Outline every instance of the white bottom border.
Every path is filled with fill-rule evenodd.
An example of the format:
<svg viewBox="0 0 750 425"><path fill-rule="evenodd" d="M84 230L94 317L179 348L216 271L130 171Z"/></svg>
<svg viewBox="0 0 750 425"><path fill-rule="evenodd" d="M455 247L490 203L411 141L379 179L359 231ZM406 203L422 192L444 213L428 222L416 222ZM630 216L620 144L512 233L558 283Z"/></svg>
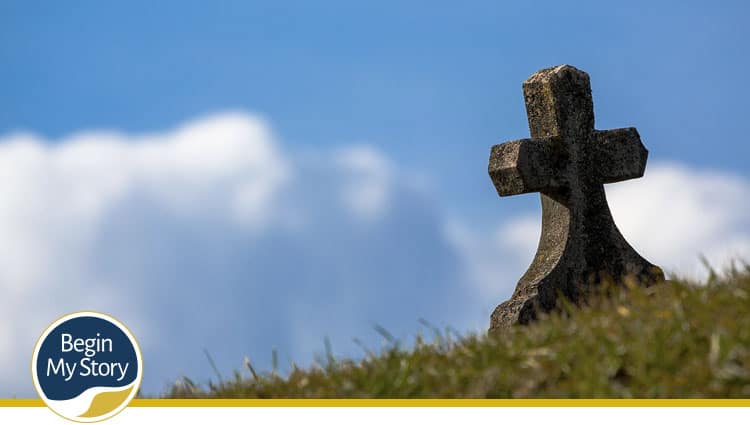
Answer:
<svg viewBox="0 0 750 425"><path fill-rule="evenodd" d="M240 421L247 423L337 424L386 425L405 423L418 425L422 423L461 425L498 423L518 424L523 423L572 424L580 425L587 424L627 425L657 423L702 424L729 421L733 423L746 423L750 418L750 407L128 407L121 414L103 422L115 424L174 423L182 424L233 423ZM43 407L0 407L0 424L20 423L47 424L71 423Z"/></svg>

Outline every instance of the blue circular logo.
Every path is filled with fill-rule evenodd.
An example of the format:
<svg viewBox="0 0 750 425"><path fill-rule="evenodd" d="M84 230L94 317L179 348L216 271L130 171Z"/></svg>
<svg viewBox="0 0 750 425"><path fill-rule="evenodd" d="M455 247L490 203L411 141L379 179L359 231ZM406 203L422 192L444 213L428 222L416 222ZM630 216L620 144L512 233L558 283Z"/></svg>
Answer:
<svg viewBox="0 0 750 425"><path fill-rule="evenodd" d="M80 422L96 422L112 417L124 409L136 394L142 380L142 361L140 349L134 337L124 325L112 317L101 313L85 311L67 315L52 323L42 334L35 347L32 359L32 374L35 387L39 395L54 412L68 419Z"/></svg>

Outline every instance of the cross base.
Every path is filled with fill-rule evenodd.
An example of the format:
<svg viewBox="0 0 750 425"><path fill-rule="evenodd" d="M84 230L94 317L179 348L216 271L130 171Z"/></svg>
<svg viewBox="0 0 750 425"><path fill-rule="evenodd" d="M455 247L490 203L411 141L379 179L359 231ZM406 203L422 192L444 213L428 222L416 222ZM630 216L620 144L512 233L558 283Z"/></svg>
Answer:
<svg viewBox="0 0 750 425"><path fill-rule="evenodd" d="M560 300L560 294L573 303L578 303L585 298L586 293L591 292L596 286L589 284L573 284L573 294L563 292L569 285L561 285L559 276L567 273L561 269L544 282L540 281L519 281L516 292L510 299L497 306L491 316L489 332L496 333L515 325L528 325L537 319L539 313L548 313L554 310ZM653 266L645 260L639 273L628 275L621 279L615 279L607 272L603 272L596 275L589 276L588 281L611 282L620 286L627 282L634 283L641 286L650 286L664 281L664 274L658 266Z"/></svg>
<svg viewBox="0 0 750 425"><path fill-rule="evenodd" d="M664 274L661 269L641 257L627 242L616 227L606 204L603 187L599 187L587 201L593 208L582 209L570 207L570 200L563 196L541 194L543 215L542 234L536 255L528 270L519 281L511 298L498 306L491 315L489 332L496 332L516 324L528 324L537 319L539 313L548 313L555 309L562 297L576 304L584 300L586 296L604 284L650 286L664 281Z"/></svg>

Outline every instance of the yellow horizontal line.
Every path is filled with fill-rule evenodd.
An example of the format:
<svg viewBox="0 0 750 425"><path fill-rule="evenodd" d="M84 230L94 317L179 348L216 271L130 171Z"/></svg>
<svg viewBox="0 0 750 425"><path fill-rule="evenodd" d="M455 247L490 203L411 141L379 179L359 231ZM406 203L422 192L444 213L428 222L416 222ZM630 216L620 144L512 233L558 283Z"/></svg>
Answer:
<svg viewBox="0 0 750 425"><path fill-rule="evenodd" d="M130 407L750 407L750 399L136 399L130 402ZM0 399L0 407L44 407L43 401L39 399Z"/></svg>
<svg viewBox="0 0 750 425"><path fill-rule="evenodd" d="M44 402L40 399L0 399L0 407L45 407Z"/></svg>

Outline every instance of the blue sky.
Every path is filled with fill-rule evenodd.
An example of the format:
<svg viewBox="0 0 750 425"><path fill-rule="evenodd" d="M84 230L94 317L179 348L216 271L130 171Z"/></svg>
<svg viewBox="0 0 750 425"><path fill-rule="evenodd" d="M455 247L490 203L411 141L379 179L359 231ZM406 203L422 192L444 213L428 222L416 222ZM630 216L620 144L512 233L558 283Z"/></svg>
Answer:
<svg viewBox="0 0 750 425"><path fill-rule="evenodd" d="M239 364L245 354L268 367L271 346L300 363L308 363L327 334L340 354L355 354L354 335L377 347L372 325L379 322L403 337L417 331L420 317L464 330L480 330L493 306L507 297L532 255L538 233L538 201L535 195L498 199L485 170L490 146L528 135L520 83L537 69L566 62L591 73L598 129L636 125L651 156L645 179L608 188L616 219L631 242L657 264L690 266L700 253L728 246L743 254L750 243L745 197L749 192L747 125L748 6L741 2L616 2L460 2L131 2L3 2L0 8L0 161L6 168L0 205L0 228L12 248L0 253L0 272L12 311L22 314L44 299L28 326L6 325L6 339L32 340L55 315L82 308L98 308L121 314L146 339L146 390L155 392L183 372L203 380L211 374L201 349L212 351L226 371ZM26 375L0 376L3 393L26 393L30 387ZM0 357L21 364L26 358L0 343ZM732 252L713 255L718 262Z"/></svg>
<svg viewBox="0 0 750 425"><path fill-rule="evenodd" d="M614 5L602 2L551 3L533 2L372 2L226 2L208 7L202 2L142 2L57 4L28 2L3 2L0 47L4 100L0 115L0 130L30 129L55 138L83 128L114 128L130 131L154 131L215 110L241 108L265 115L288 145L321 146L361 140L376 144L402 163L437 171L446 198L474 206L472 214L480 215L496 201L487 190L483 167L488 144L527 134L520 83L538 68L566 62L592 73L599 128L637 125L654 158L670 158L747 173L744 158L750 155L748 144L739 142L743 133L748 85L742 83L742 69L747 68L748 8L741 1L733 4L630 2Z"/></svg>

